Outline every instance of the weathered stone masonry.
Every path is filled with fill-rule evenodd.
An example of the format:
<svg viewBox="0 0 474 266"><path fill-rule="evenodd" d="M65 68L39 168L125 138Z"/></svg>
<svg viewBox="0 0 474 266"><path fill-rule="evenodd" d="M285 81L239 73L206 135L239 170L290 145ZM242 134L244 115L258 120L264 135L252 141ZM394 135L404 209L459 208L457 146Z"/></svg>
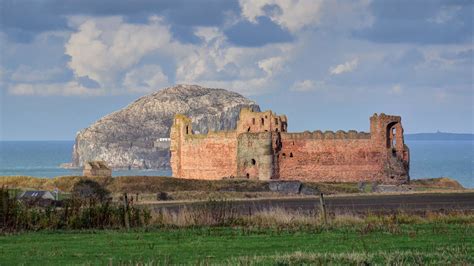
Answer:
<svg viewBox="0 0 474 266"><path fill-rule="evenodd" d="M375 113L370 119L370 133L351 131L347 132L339 131L287 133L287 116L277 115L270 111L256 112L242 108L236 130L232 131L209 132L208 134L193 134L191 120L183 115L175 116L171 132L171 163L173 176L183 178L206 179L219 179L232 177L265 180L273 179L290 180L353 182L358 181L381 181L387 183L402 183L409 180L409 149L404 143L401 117Z"/></svg>

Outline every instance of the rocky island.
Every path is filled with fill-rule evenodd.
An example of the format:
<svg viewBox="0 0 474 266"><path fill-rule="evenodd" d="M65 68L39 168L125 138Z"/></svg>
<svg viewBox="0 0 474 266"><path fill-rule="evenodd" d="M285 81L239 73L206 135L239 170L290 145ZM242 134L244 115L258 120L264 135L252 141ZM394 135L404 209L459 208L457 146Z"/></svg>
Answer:
<svg viewBox="0 0 474 266"><path fill-rule="evenodd" d="M235 129L241 108L248 108L255 111L260 111L259 106L253 101L248 99L237 93L221 89L206 88L195 85L179 85L163 89L138 99L126 107L104 117L77 133L73 150L72 167L82 167L85 162L95 160L105 161L112 168L157 169L170 168L170 142L169 137L174 115L178 113L192 117L192 125L195 133L207 133L210 129L211 131Z"/></svg>

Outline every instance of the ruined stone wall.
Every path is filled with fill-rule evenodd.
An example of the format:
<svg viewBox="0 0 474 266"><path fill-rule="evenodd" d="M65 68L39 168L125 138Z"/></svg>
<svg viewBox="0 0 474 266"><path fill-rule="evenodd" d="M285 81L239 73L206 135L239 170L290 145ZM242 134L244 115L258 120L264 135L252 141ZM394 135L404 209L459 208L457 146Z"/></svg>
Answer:
<svg viewBox="0 0 474 266"><path fill-rule="evenodd" d="M282 147L279 155L280 179L332 182L341 182L372 181L384 179L383 171L386 158L386 154L372 144L371 139L366 137L366 134L354 134L354 137L336 138L334 133L320 134L307 134L295 133L282 133L281 137Z"/></svg>
<svg viewBox="0 0 474 266"><path fill-rule="evenodd" d="M224 133L221 132L217 133L212 132L204 135L192 135L186 136L181 147L181 177L197 179L221 179L224 177L228 177L235 176L236 170L237 137L234 132Z"/></svg>
<svg viewBox="0 0 474 266"><path fill-rule="evenodd" d="M287 120L286 116L282 115L277 115L270 110L262 112L254 112L250 109L242 108L240 114L239 119L236 130L238 133L255 132L287 132Z"/></svg>
<svg viewBox="0 0 474 266"><path fill-rule="evenodd" d="M281 133L281 149L279 153L279 170L281 179L334 182L381 181L385 183L403 183L409 179L408 173L409 151L403 141L403 129L401 125L401 118L397 116L375 115L370 118L371 133L351 131L323 132L319 131L298 133Z"/></svg>
<svg viewBox="0 0 474 266"><path fill-rule="evenodd" d="M206 134L195 134L192 132L191 121L187 118L183 116L176 116L171 132L171 163L173 176L182 178L201 179L213 180L236 175L237 135L235 131L230 131L210 132Z"/></svg>
<svg viewBox="0 0 474 266"><path fill-rule="evenodd" d="M206 134L193 134L191 124L191 120L183 116L176 116L171 132L171 161L173 176L184 178L207 179L219 179L231 177L265 180L273 179L290 180L301 180L317 182L340 182L381 181L385 183L402 183L409 180L409 151L403 140L403 130L400 116L375 115L370 118L370 133L351 131L324 132L320 131L296 133L286 133L286 116L278 116L270 111L258 113L242 110L236 131L210 132Z"/></svg>

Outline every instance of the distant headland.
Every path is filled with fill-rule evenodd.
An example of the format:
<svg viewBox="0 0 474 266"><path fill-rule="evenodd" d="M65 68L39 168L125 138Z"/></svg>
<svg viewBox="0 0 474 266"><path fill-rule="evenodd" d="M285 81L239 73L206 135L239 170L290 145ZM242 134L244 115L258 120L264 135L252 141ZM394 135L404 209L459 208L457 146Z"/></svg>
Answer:
<svg viewBox="0 0 474 266"><path fill-rule="evenodd" d="M405 140L428 141L438 140L447 141L459 141L474 140L474 134L466 133L451 133L436 131L438 132L432 133L423 133L409 134L405 134Z"/></svg>

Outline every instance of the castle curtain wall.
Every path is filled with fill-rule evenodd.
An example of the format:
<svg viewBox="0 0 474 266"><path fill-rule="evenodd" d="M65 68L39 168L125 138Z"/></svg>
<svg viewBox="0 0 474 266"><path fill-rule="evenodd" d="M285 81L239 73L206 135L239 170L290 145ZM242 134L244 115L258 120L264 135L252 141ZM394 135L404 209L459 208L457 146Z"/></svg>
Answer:
<svg viewBox="0 0 474 266"><path fill-rule="evenodd" d="M186 135L181 139L180 154L180 177L184 178L203 179L212 180L221 179L225 177L235 176L236 169L237 137L236 133L232 132L211 132L207 134L197 135L192 134ZM177 152L176 154L171 156L178 156Z"/></svg>
<svg viewBox="0 0 474 266"><path fill-rule="evenodd" d="M323 135L319 135L312 133L283 133L281 136L281 150L279 154L279 162L280 178L288 180L300 180L333 182L353 182L357 181L380 180L384 179L383 170L387 155L374 145L370 138L365 134L354 134L353 138L347 136L337 139L335 134L331 133Z"/></svg>

